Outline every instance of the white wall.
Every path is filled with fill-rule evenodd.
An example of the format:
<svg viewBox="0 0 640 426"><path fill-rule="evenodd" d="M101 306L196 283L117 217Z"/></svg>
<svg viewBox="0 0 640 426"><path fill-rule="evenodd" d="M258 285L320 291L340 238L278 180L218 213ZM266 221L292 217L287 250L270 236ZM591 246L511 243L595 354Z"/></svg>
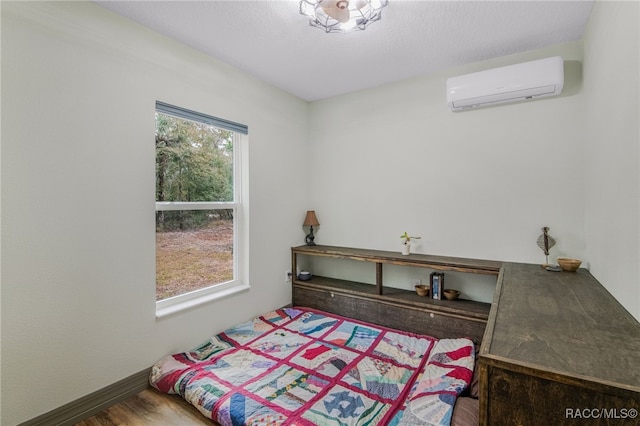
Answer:
<svg viewBox="0 0 640 426"><path fill-rule="evenodd" d="M2 3L2 425L12 425L35 417L151 366L161 356L191 347L224 328L290 302L290 289L283 281L283 271L290 266L290 247L303 241L304 235L300 226L307 208L306 173L301 159L307 157L307 103L89 3L62 2L24 3ZM250 199L250 291L160 320L155 319L154 196L154 101L160 100L249 125Z"/></svg>
<svg viewBox="0 0 640 426"><path fill-rule="evenodd" d="M311 105L310 129L312 168L311 193L320 223L316 243L398 250L402 231L422 237L415 248L417 252L535 263L542 263L545 257L535 243L542 226L549 226L558 244L551 251L551 261L560 256L578 257L633 316L640 319L640 240L639 69L638 2L596 2L584 41L513 55L317 102ZM457 113L450 112L445 105L445 83L447 77L559 54L565 59L565 86L562 97ZM491 300L491 291L485 278L458 274L453 282L476 300ZM414 278L426 278L412 270L403 276L396 275L394 285L409 288ZM483 289L471 296L477 284Z"/></svg>
<svg viewBox="0 0 640 426"><path fill-rule="evenodd" d="M539 263L545 259L535 242L542 226L549 226L558 243L552 254L580 257L628 310L640 318L638 247L638 53L637 4L596 4L585 41L584 88L581 67L583 48L579 42L493 60L311 104L296 99L227 66L144 29L89 3L2 3L2 155L1 254L2 336L1 423L9 425L28 420L150 366L162 355L194 346L213 332L291 300L281 275L289 263L289 247L302 241L301 223L305 210L316 208L321 224L316 234L318 243L397 250L403 231L424 237L415 248L419 252ZM250 125L251 291L157 322L154 301L153 148L153 111L156 98ZM454 114L446 109L444 87L447 76L558 54L566 58L566 85L563 97ZM614 87L611 80L631 82L628 91Z"/></svg>
<svg viewBox="0 0 640 426"><path fill-rule="evenodd" d="M585 137L583 142L585 159L585 233L587 244L586 256L592 263L591 271L630 312L640 319L640 147L639 31L640 9L638 2L596 2L585 37L584 70L585 116Z"/></svg>
<svg viewBox="0 0 640 426"><path fill-rule="evenodd" d="M569 44L485 62L317 102L311 105L311 192L320 224L315 242L400 251L400 235L406 231L423 239L413 241L415 252L466 257L542 263L546 258L535 242L543 226L549 226L558 243L551 256L567 255L585 259L582 103L580 65L582 50L581 42ZM446 77L559 54L565 59L565 89L561 97L455 113L446 108ZM491 301L491 290L480 299ZM407 276L404 285L410 285L412 276Z"/></svg>

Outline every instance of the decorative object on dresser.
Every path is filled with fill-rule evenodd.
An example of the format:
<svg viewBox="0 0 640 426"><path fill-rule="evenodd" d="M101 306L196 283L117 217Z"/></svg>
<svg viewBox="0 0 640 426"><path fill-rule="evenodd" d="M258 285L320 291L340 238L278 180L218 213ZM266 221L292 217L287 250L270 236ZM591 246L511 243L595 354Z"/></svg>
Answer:
<svg viewBox="0 0 640 426"><path fill-rule="evenodd" d="M430 291L432 298L437 300L441 300L444 289L444 273L438 272L432 272L430 275Z"/></svg>
<svg viewBox="0 0 640 426"><path fill-rule="evenodd" d="M298 274L298 279L302 280L303 281L307 281L311 279L312 278L312 274L310 272L306 271L301 271L299 275Z"/></svg>
<svg viewBox="0 0 640 426"><path fill-rule="evenodd" d="M450 300L454 300L458 299L459 295L460 295L460 291L453 289L446 289L442 291L446 299Z"/></svg>
<svg viewBox="0 0 640 426"><path fill-rule="evenodd" d="M404 255L408 255L410 254L410 250L411 244L410 242L412 238L415 239L419 239L422 237L411 236L410 237L406 231L399 237L403 239L402 246L402 254Z"/></svg>
<svg viewBox="0 0 640 426"><path fill-rule="evenodd" d="M309 226L311 231L307 235L305 239L305 243L310 246L315 245L314 238L313 230L313 226L318 226L320 225L316 215L315 211L307 211L303 225L304 226Z"/></svg>
<svg viewBox="0 0 640 426"><path fill-rule="evenodd" d="M549 254L549 251L556 243L555 239L548 234L550 227L543 227L542 229L543 233L538 237L537 241L537 245L541 248L545 255L545 263L541 266L545 267L549 266L548 258Z"/></svg>
<svg viewBox="0 0 640 426"><path fill-rule="evenodd" d="M574 272L578 269L582 262L582 261L578 259L559 257L557 261L562 270L569 272Z"/></svg>
<svg viewBox="0 0 640 426"><path fill-rule="evenodd" d="M415 285L416 293L420 296L427 296L429 293L429 286L420 284L416 284L418 285Z"/></svg>

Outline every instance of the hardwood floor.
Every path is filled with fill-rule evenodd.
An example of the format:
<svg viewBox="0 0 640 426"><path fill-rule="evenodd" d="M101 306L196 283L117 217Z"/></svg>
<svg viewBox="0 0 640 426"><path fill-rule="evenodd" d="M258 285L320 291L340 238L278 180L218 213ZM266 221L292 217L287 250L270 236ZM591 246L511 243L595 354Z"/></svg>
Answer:
<svg viewBox="0 0 640 426"><path fill-rule="evenodd" d="M132 425L175 426L214 425L214 422L206 418L192 406L177 395L167 395L152 388L148 388L140 393L121 402L75 425L76 426L127 426Z"/></svg>

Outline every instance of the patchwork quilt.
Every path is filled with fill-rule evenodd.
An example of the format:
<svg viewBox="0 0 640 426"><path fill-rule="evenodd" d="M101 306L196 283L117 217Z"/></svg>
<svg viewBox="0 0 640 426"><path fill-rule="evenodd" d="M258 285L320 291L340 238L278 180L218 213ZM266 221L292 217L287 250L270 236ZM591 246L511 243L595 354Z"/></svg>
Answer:
<svg viewBox="0 0 640 426"><path fill-rule="evenodd" d="M469 339L441 339L398 331L306 308L286 308L271 312L218 334L193 350L164 358L153 366L150 378L151 385L163 392L179 394L207 417L224 426L249 425L341 425L449 425L456 398L471 382L474 362L474 345Z"/></svg>

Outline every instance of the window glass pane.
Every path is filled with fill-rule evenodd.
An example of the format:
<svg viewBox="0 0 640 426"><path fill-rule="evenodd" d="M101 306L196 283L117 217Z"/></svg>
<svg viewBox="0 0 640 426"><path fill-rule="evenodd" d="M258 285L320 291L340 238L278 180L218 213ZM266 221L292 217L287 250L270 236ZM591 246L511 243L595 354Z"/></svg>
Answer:
<svg viewBox="0 0 640 426"><path fill-rule="evenodd" d="M226 202L234 201L233 180L233 132L202 123L187 120L156 112L156 201L193 202L203 201Z"/></svg>
<svg viewBox="0 0 640 426"><path fill-rule="evenodd" d="M233 209L221 209L219 210L190 210L156 211L156 300L160 300L228 281L233 280Z"/></svg>

